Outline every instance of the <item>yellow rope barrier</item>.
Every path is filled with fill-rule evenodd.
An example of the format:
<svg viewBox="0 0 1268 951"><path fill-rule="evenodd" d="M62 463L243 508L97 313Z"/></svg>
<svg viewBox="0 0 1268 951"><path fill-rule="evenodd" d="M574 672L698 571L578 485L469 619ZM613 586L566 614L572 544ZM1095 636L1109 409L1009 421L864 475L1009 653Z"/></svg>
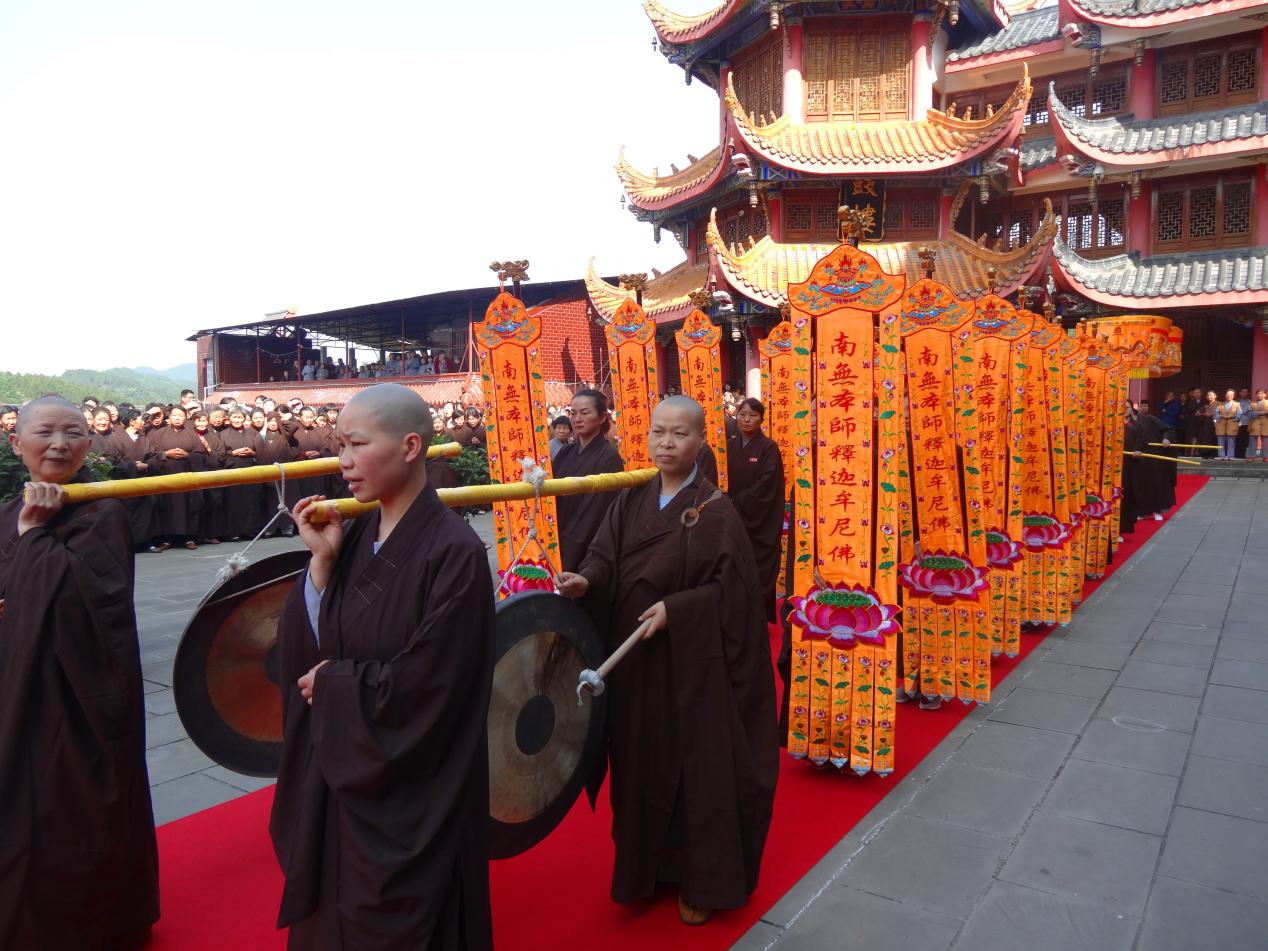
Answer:
<svg viewBox="0 0 1268 951"><path fill-rule="evenodd" d="M1125 450L1123 450L1124 455L1130 455L1139 458L1145 458L1187 465L1200 465L1200 461L1175 457Z"/></svg>
<svg viewBox="0 0 1268 951"><path fill-rule="evenodd" d="M645 484L655 476L657 470L652 468L622 472L597 474L591 476L548 479L543 483L540 493L542 497L584 494L612 491ZM496 502L532 499L535 493L534 486L527 482L505 484L468 486L438 490L439 499L449 507L490 504ZM378 502L361 503L354 499L336 499L325 502L325 510L335 509L345 518L355 518L371 512L378 506ZM325 520L323 511L319 509L313 516L313 521L319 523Z"/></svg>
<svg viewBox="0 0 1268 951"><path fill-rule="evenodd" d="M65 501L70 504L106 498L123 498L175 493L233 486L278 482L281 478L277 465L267 465L233 469L228 469L88 483L73 483L64 485ZM288 480L334 474L339 473L339 462L336 457L282 463ZM427 459L461 455L461 447L456 442L427 447Z"/></svg>

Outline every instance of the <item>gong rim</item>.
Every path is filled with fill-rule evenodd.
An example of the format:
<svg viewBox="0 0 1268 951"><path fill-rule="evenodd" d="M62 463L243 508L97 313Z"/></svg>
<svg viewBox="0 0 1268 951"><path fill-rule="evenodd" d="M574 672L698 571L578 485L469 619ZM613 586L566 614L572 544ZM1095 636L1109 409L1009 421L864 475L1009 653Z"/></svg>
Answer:
<svg viewBox="0 0 1268 951"><path fill-rule="evenodd" d="M178 716L194 745L217 764L245 775L264 778L277 777L282 747L281 688L269 675L267 655L276 649L277 627L275 619L263 629L268 635L254 640L264 647L265 662L245 663L255 655L243 651L243 643L231 644L221 636L225 625L237 615L240 620L255 615L257 633L261 633L260 621L276 617L298 575L304 570L310 557L306 549L275 554L250 565L239 574L217 586L203 600L181 636L173 668L173 691ZM231 724L228 709L236 703L252 729L244 731Z"/></svg>
<svg viewBox="0 0 1268 951"><path fill-rule="evenodd" d="M576 730L576 721L568 719L577 709L576 704L577 664L596 670L603 660L603 645L588 615L579 605L554 593L535 591L514 595L500 602L496 607L494 684L487 724L490 755L490 858L503 859L518 855L539 842L558 826L583 791L602 750L607 697L586 695L582 708L585 729ZM554 726L544 744L557 737L579 739L573 767L548 799L533 805L531 816L516 822L503 821L495 815L501 795L523 781L524 771L515 767L531 763L543 741L539 731L524 728L523 715L531 704L544 709L539 699L549 695L554 711ZM539 690L523 704L514 731L504 720L512 709L499 700L499 687L509 687L511 679L523 680L522 675L512 678L509 666L498 671L504 659L524 654L526 642L553 640L565 642L570 656L558 675L543 683L541 670L533 667ZM528 746L509 756L499 756L499 749L505 751L512 732L517 733L515 743Z"/></svg>

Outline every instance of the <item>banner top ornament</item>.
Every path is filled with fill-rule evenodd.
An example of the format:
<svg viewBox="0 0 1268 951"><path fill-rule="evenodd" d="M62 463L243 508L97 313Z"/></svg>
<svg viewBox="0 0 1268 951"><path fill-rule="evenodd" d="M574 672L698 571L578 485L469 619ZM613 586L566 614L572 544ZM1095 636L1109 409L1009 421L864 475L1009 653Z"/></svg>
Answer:
<svg viewBox="0 0 1268 951"><path fill-rule="evenodd" d="M902 276L887 274L872 256L850 245L842 245L831 252L816 265L807 281L789 285L789 298L799 309L818 317L845 307L869 311L879 311L896 302L904 290L905 280Z"/></svg>

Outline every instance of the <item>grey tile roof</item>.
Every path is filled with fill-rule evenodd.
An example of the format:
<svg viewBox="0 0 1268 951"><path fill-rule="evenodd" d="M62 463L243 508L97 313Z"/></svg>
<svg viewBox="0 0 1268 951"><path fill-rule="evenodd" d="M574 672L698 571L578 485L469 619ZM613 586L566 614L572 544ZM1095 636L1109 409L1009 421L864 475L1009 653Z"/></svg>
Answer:
<svg viewBox="0 0 1268 951"><path fill-rule="evenodd" d="M1098 119L1088 119L1077 116L1056 98L1054 86L1049 84L1051 110L1066 131L1078 141L1106 152L1125 155L1140 154L1221 142L1231 143L1268 134L1268 102L1258 102L1231 108L1165 118L1134 120L1130 116Z"/></svg>
<svg viewBox="0 0 1268 951"><path fill-rule="evenodd" d="M1000 53L1056 39L1061 36L1058 18L1058 7L1052 7L1019 14L1012 19L1008 26L993 34L977 40L957 50L948 52L946 61L953 62L978 56Z"/></svg>
<svg viewBox="0 0 1268 951"><path fill-rule="evenodd" d="M1245 291L1268 291L1268 247L1245 248L1142 257L1135 252L1094 260L1083 257L1056 238L1053 243L1053 252L1063 270L1078 284L1105 294L1140 299L1153 299L1184 295Z"/></svg>
<svg viewBox="0 0 1268 951"><path fill-rule="evenodd" d="M1020 162L1022 170L1031 170L1044 167L1057 161L1057 147L1055 138L1049 137L1035 139L1025 138L1021 150Z"/></svg>
<svg viewBox="0 0 1268 951"><path fill-rule="evenodd" d="M1077 7L1094 14L1112 17L1123 17L1144 16L1204 5L1212 0L1078 0Z"/></svg>

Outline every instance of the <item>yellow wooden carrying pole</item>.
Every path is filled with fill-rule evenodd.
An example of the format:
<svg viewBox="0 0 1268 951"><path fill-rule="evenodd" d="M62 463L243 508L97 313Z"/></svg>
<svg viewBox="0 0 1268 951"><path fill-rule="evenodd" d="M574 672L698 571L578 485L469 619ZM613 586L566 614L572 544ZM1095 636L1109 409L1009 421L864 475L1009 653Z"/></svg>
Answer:
<svg viewBox="0 0 1268 951"><path fill-rule="evenodd" d="M1150 442L1148 445L1181 449L1189 449L1193 448L1206 449L1218 449L1222 447L1216 445L1204 444L1194 444L1177 442L1167 443Z"/></svg>
<svg viewBox="0 0 1268 951"><path fill-rule="evenodd" d="M542 497L584 494L612 491L645 484L656 475L657 469L647 468L638 470L545 480L540 491ZM440 500L449 507L490 504L494 502L532 499L535 493L533 485L527 481L507 484L479 485L437 490ZM359 502L354 499L344 498L326 501L323 507L314 512L312 520L317 523L325 521L325 512L333 508L345 518L355 518L366 514L378 507L378 502Z"/></svg>
<svg viewBox="0 0 1268 951"><path fill-rule="evenodd" d="M234 469L226 469L88 483L71 483L64 485L65 503L72 504L106 498L122 498L175 493L233 486L279 482L281 478L278 465L265 465ZM288 479L295 479L335 474L339 472L339 459L332 457L280 464ZM427 447L427 459L461 455L461 446L454 442Z"/></svg>
<svg viewBox="0 0 1268 951"><path fill-rule="evenodd" d="M1127 450L1123 450L1123 455L1130 455L1139 458L1143 458L1152 459L1186 465L1201 465L1200 461L1181 458L1140 452Z"/></svg>

